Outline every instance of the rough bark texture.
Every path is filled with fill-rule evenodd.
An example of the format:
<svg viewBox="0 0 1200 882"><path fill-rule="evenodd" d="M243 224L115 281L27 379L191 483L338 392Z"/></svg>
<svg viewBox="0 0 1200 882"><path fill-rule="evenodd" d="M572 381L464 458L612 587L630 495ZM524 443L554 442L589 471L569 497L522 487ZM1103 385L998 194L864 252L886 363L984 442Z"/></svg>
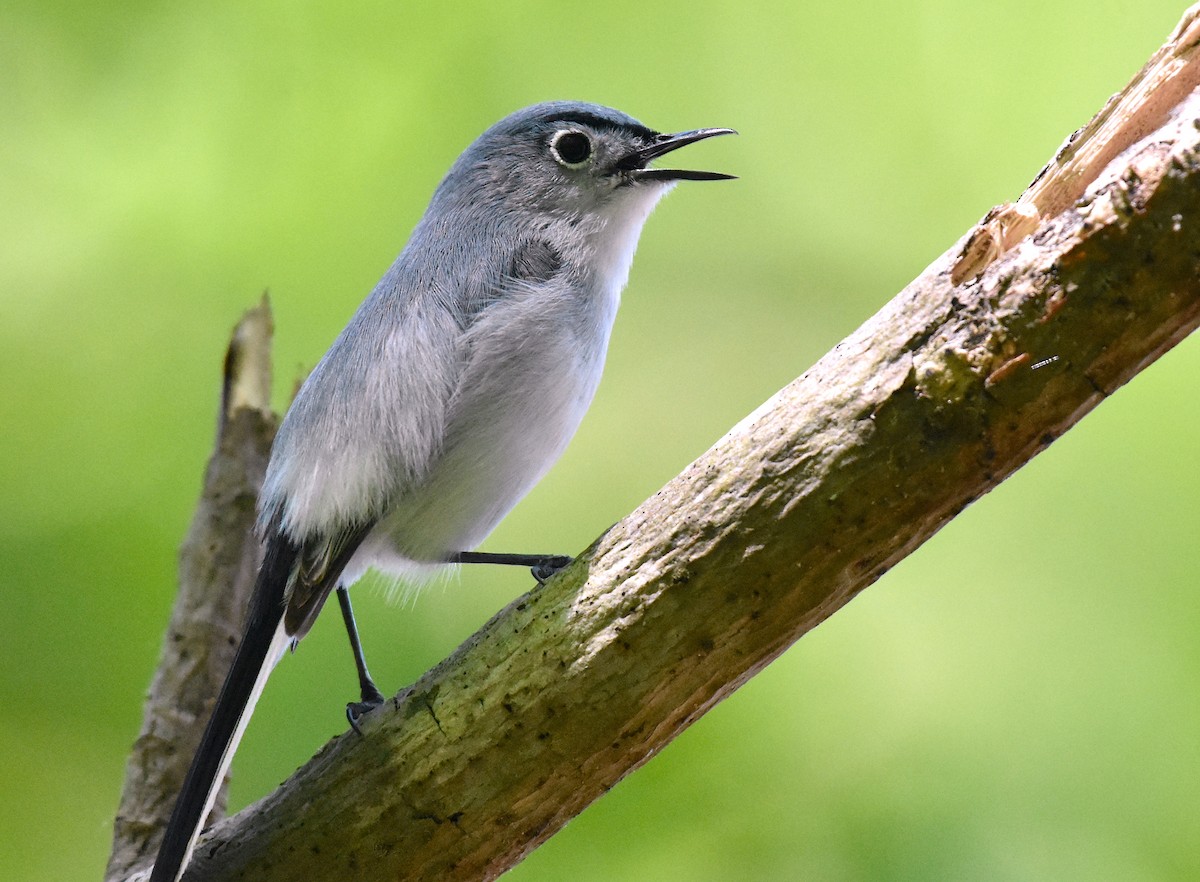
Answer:
<svg viewBox="0 0 1200 882"><path fill-rule="evenodd" d="M600 540L561 576L510 605L448 659L365 721L365 735L337 737L272 795L218 826L198 852L186 880L484 879L503 872L793 643L1049 443L1200 323L1200 132L1200 101L1192 96L1169 124L1118 157L1080 200L960 288L949 281L961 241L869 322L740 425Z"/></svg>
<svg viewBox="0 0 1200 882"><path fill-rule="evenodd" d="M207 467L200 502L180 551L180 586L156 674L147 697L142 728L129 757L121 801L114 823L114 846L104 878L117 881L152 859L219 689L233 659L259 560L259 544L254 532L255 507L277 421L269 408L271 317L265 299L262 305L248 313L237 326L227 353L216 447ZM213 808L213 820L224 815L224 789Z"/></svg>

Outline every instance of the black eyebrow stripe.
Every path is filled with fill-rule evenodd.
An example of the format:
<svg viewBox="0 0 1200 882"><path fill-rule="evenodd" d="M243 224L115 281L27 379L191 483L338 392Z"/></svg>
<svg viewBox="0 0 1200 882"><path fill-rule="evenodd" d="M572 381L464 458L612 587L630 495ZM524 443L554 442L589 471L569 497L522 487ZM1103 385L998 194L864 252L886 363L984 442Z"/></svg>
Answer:
<svg viewBox="0 0 1200 882"><path fill-rule="evenodd" d="M612 119L585 111L577 111L564 114L560 113L546 115L542 121L547 123L558 122L574 123L588 126L595 129L634 131L644 137L651 139L656 138L658 133L640 124L629 124L621 123Z"/></svg>

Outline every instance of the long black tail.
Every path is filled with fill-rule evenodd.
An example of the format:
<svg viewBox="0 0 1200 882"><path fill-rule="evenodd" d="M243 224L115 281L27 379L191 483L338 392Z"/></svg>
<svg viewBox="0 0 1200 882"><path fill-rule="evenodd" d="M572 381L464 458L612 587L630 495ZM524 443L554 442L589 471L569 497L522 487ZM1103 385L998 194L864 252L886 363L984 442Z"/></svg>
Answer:
<svg viewBox="0 0 1200 882"><path fill-rule="evenodd" d="M149 882L177 882L182 874L265 681L288 639L283 627L285 589L296 562L298 550L284 535L272 530L251 600L244 635L173 810Z"/></svg>

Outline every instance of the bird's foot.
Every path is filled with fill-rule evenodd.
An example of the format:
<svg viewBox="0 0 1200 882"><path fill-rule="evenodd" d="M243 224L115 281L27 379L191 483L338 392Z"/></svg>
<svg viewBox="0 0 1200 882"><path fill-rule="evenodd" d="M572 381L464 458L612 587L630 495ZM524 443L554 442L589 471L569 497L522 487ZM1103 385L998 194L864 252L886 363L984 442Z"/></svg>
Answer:
<svg viewBox="0 0 1200 882"><path fill-rule="evenodd" d="M531 568L531 574L539 584L543 584L557 572L571 564L575 558L568 556L551 556L544 559Z"/></svg>
<svg viewBox="0 0 1200 882"><path fill-rule="evenodd" d="M348 703L346 707L346 716L350 726L361 737L363 733L358 722L367 714L383 705L386 700L385 696L370 682L368 686L364 686L361 701Z"/></svg>

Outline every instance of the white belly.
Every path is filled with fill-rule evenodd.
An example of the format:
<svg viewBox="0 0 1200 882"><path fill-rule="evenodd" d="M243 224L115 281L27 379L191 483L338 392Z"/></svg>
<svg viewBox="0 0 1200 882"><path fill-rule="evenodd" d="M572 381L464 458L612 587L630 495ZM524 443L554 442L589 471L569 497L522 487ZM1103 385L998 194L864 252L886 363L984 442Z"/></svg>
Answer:
<svg viewBox="0 0 1200 882"><path fill-rule="evenodd" d="M368 566L399 575L412 575L449 554L474 549L558 459L578 427L597 389L619 296L616 290L581 292L564 286L528 292L519 304L510 300L493 316L484 315L468 334L472 359L453 402L445 445L426 475L391 506L347 567L346 581L352 581Z"/></svg>

